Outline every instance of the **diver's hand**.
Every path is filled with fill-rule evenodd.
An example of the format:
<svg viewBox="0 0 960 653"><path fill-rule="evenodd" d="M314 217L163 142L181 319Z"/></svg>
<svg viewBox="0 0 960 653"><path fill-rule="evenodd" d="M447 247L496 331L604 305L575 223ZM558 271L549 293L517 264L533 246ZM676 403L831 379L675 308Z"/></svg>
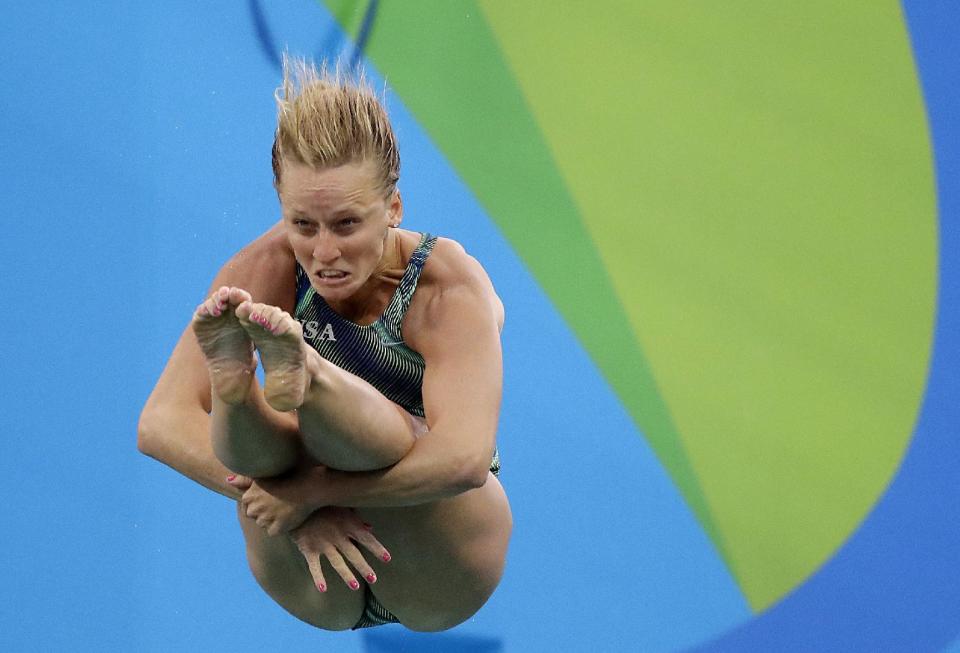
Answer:
<svg viewBox="0 0 960 653"><path fill-rule="evenodd" d="M318 591L325 592L327 588L320 561L321 556L325 557L347 586L354 590L359 590L360 585L353 573L351 566L371 584L377 582L376 574L364 558L357 545L361 545L386 563L390 561L390 554L372 534L372 527L361 520L351 508L327 506L312 513L304 523L289 534L306 560Z"/></svg>
<svg viewBox="0 0 960 653"><path fill-rule="evenodd" d="M277 483L268 478L257 481L241 476L235 476L232 480L228 478L228 483L244 491L240 501L245 515L252 519L270 535L274 536L286 533L301 525L315 509L313 505L299 501L295 494L290 492L277 491Z"/></svg>

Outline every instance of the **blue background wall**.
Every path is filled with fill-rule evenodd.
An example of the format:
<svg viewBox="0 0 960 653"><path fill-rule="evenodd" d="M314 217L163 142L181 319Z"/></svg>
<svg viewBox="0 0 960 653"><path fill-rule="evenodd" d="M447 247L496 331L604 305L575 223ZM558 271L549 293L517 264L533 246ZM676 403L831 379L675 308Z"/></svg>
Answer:
<svg viewBox="0 0 960 653"><path fill-rule="evenodd" d="M958 145L959 12L950 4L907 2L904 7L929 116L938 185L939 276L933 356L922 410L901 469L874 509L846 544L812 577L766 611L754 615L735 580L668 475L571 330L471 192L398 97L389 99L408 173L403 182L407 227L459 239L487 267L510 312L504 335L506 380L500 443L516 525L507 574L498 592L477 616L450 633L421 637L394 626L363 633L323 633L294 620L262 594L247 570L240 533L230 503L135 451L138 412L197 301L224 260L278 219L269 166L277 71L264 52L250 4L232 2L162 5L49 3L8 8L0 51L2 71L0 190L5 216L0 283L7 310L3 427L6 434L0 474L5 481L0 636L2 650L189 650L330 647L344 651L419 650L426 645L449 651L654 650L942 650L960 634L957 415L958 305ZM353 47L324 7L310 2L272 5L265 16L275 35L297 53L334 56ZM589 411L566 398L589 397Z"/></svg>

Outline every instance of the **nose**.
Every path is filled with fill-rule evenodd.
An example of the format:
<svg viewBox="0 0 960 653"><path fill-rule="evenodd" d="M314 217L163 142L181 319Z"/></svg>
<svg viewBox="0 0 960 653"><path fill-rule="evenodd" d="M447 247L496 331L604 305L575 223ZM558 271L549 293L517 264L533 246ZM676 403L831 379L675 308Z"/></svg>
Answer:
<svg viewBox="0 0 960 653"><path fill-rule="evenodd" d="M312 254L315 260L321 263L331 263L340 257L341 253L334 235L324 231L320 233L315 237L314 246Z"/></svg>

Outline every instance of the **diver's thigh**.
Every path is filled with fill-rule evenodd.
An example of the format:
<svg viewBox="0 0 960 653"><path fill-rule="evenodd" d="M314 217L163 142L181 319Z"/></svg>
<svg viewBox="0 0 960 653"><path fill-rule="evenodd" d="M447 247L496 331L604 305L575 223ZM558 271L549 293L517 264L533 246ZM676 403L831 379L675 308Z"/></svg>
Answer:
<svg viewBox="0 0 960 653"><path fill-rule="evenodd" d="M246 542L248 562L254 576L261 588L283 608L296 617L319 628L330 630L343 630L351 628L357 623L363 610L364 592L348 589L328 564L323 565L328 587L327 592L321 593L316 587L303 556L288 535L270 536L238 508L238 515Z"/></svg>
<svg viewBox="0 0 960 653"><path fill-rule="evenodd" d="M406 626L414 630L443 630L457 625L479 610L496 588L502 576L512 524L509 504L499 483L492 475L484 486L449 499L419 506L405 508L357 510L362 517L373 525L373 533L391 553L392 559L388 565L368 557L379 578L370 588L383 606L390 611Z"/></svg>

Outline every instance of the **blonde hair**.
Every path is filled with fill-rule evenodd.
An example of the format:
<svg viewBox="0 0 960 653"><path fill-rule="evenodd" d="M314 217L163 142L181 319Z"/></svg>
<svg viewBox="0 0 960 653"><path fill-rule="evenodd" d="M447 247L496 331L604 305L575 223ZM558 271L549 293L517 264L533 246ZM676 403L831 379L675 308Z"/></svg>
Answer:
<svg viewBox="0 0 960 653"><path fill-rule="evenodd" d="M383 105L369 85L362 70L351 78L338 64L332 72L325 64L319 68L301 58L292 58L285 54L283 60L283 82L275 93L278 109L278 121L272 152L274 183L279 189L283 161L295 161L317 169L370 160L376 164L379 181L387 197L395 190L400 171L400 161L395 137Z"/></svg>

